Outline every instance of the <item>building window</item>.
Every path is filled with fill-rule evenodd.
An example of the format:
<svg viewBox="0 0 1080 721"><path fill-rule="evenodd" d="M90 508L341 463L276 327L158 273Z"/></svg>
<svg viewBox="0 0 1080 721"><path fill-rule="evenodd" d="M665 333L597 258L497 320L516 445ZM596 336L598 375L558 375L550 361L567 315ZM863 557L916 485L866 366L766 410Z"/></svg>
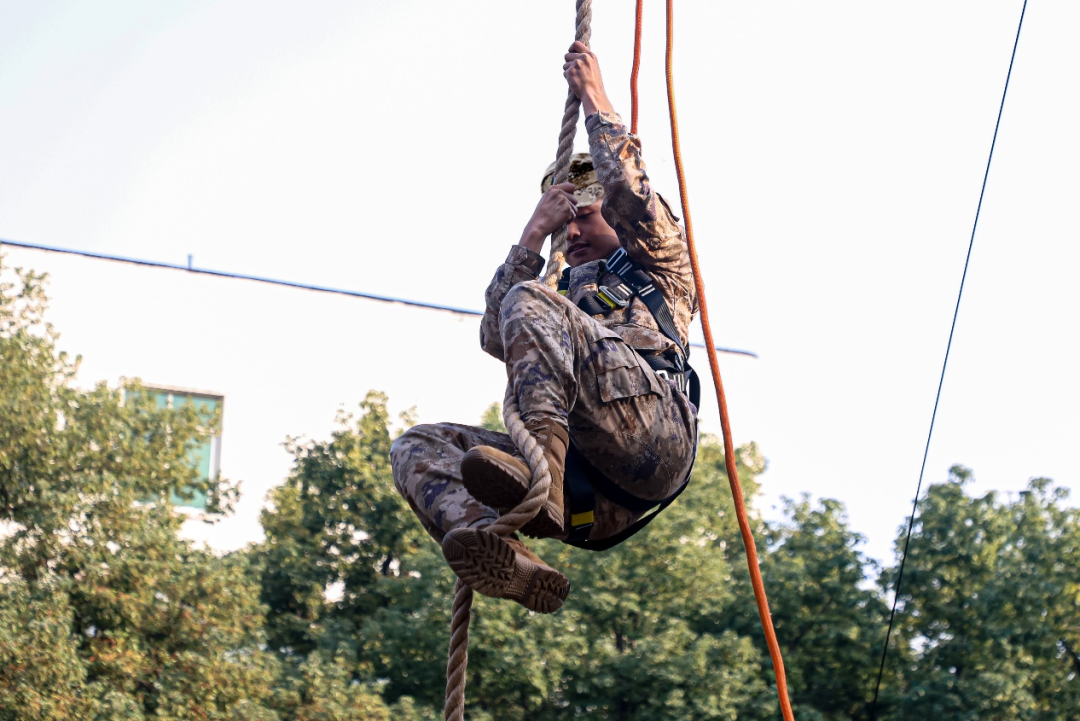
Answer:
<svg viewBox="0 0 1080 721"><path fill-rule="evenodd" d="M160 408L178 409L189 403L194 405L197 411L206 415L223 414L224 395L208 392L157 385L144 385L143 390L154 399ZM217 477L220 471L221 435L221 423L219 423L216 434L202 442L191 454L190 461L204 481ZM175 506L205 511L207 503L206 494L200 491L188 491L188 498L182 498L174 492L171 499Z"/></svg>

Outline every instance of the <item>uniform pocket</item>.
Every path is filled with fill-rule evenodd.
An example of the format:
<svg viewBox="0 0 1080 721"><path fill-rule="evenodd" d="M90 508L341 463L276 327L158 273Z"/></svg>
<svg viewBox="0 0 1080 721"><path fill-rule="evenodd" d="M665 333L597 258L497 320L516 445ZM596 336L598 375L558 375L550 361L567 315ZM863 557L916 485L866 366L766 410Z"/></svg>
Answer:
<svg viewBox="0 0 1080 721"><path fill-rule="evenodd" d="M661 394L660 381L652 370L636 352L619 339L604 338L596 344L596 375L600 399L605 403L624 398L630 398L651 394Z"/></svg>

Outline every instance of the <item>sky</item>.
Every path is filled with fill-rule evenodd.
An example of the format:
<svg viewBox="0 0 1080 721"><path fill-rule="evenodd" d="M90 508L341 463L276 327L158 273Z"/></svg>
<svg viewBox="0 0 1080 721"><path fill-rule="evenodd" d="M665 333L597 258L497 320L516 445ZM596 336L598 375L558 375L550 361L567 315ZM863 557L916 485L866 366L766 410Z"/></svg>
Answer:
<svg viewBox="0 0 1080 721"><path fill-rule="evenodd" d="M536 204L540 174L554 157L565 92L561 57L573 38L573 2L321 2L0 2L0 238L177 263L336 287L480 310L483 290ZM776 518L782 496L841 499L870 556L886 560L914 496L953 312L1023 0L775 2L676 2L675 88L694 228L716 341L757 353L757 360L720 356L739 383L726 383L736 444L755 440L769 461L759 509ZM957 462L974 470L973 492L1015 493L1039 475L1080 492L1080 380L1078 219L1080 3L1055 0L1028 5L987 187L926 470L926 483L943 481ZM663 85L663 3L646 0L640 135L655 187L677 203ZM628 117L634 7L628 0L593 0L593 42L613 104ZM479 361L476 347L433 359L448 378ZM719 434L715 402L704 401L702 429ZM400 351L419 353L424 339L416 329ZM425 422L441 403L416 407ZM100 278L89 276L81 291L92 295ZM691 360L706 375L701 351Z"/></svg>

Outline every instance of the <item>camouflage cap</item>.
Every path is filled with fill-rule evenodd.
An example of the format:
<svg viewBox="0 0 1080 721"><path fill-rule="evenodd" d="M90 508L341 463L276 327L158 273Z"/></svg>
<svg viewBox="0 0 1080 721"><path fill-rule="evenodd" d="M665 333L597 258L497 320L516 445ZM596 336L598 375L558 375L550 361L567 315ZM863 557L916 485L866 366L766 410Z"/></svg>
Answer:
<svg viewBox="0 0 1080 721"><path fill-rule="evenodd" d="M587 153L577 153L570 158L568 182L574 183L575 189L574 194L579 206L590 205L601 200L604 196L604 190L598 179L591 155ZM541 183L541 193L546 192L552 183L556 165L552 163L546 170Z"/></svg>

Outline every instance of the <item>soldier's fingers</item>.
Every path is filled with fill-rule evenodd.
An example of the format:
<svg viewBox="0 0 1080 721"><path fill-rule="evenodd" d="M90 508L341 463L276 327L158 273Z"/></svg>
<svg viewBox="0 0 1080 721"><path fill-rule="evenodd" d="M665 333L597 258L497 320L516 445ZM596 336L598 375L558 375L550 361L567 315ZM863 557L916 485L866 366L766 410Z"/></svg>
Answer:
<svg viewBox="0 0 1080 721"><path fill-rule="evenodd" d="M572 183L565 183L550 188L547 195L557 200L565 199L567 197L573 197L574 187Z"/></svg>
<svg viewBox="0 0 1080 721"><path fill-rule="evenodd" d="M576 198L573 194L572 189L570 190L563 190L561 194L563 200L570 204L575 208L577 207L577 202Z"/></svg>
<svg viewBox="0 0 1080 721"><path fill-rule="evenodd" d="M588 46L580 41L576 41L569 47L569 53L584 53L588 52Z"/></svg>
<svg viewBox="0 0 1080 721"><path fill-rule="evenodd" d="M562 191L560 191L550 199L552 207L560 210L566 207L575 206L573 196Z"/></svg>

